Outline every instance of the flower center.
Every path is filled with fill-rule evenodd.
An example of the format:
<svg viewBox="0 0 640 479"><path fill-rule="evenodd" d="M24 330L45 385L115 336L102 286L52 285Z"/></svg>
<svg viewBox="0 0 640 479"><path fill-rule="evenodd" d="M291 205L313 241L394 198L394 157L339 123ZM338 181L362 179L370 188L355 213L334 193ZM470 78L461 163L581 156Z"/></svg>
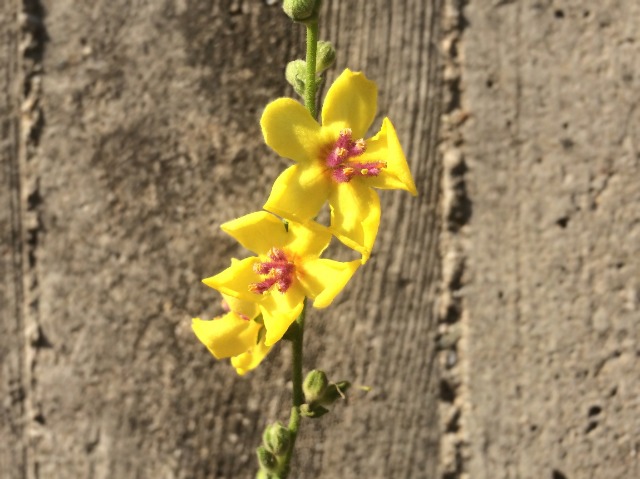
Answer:
<svg viewBox="0 0 640 479"><path fill-rule="evenodd" d="M267 260L262 262L256 263L253 268L255 273L261 276L262 281L250 284L249 290L257 294L263 294L275 285L279 292L285 293L291 285L293 281L295 273L295 264L289 260L285 252L276 248L272 248L267 255Z"/></svg>
<svg viewBox="0 0 640 479"><path fill-rule="evenodd" d="M386 168L386 163L382 162L359 162L354 159L362 155L367 150L364 139L352 140L352 130L347 128L341 131L338 139L331 150L326 159L326 164L332 171L332 176L335 181L339 183L349 182L354 176L361 176L365 177L378 176L382 168Z"/></svg>

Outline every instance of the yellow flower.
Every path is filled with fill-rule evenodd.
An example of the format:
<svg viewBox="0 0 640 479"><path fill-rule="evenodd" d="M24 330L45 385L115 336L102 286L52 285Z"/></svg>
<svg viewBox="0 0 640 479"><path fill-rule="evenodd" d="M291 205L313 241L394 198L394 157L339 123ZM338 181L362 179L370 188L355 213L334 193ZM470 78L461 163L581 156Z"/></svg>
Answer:
<svg viewBox="0 0 640 479"><path fill-rule="evenodd" d="M285 218L305 222L315 217L328 199L331 210L331 231L343 243L361 253L363 264L368 259L377 233L380 219L380 201L372 187L383 189L403 189L416 196L416 188L396 133L389 119L384 118L380 132L366 141L362 138L373 122L377 106L377 86L361 73L354 73L347 68L328 90L322 110L322 125L318 124L301 104L292 99L280 98L267 105L261 119L261 126L266 143L277 153L296 162L278 177L264 208Z"/></svg>
<svg viewBox="0 0 640 479"><path fill-rule="evenodd" d="M231 266L215 276L202 280L205 284L227 295L246 301L257 303L266 328L265 345L271 346L281 339L302 310L304 297L312 298L317 309L327 307L344 287L359 266L359 260L346 263L318 258L331 241L331 234L327 228L313 222L303 225L293 221L286 223L270 213L263 211L253 213L223 224L222 229L246 248L258 255L232 262Z"/></svg>
<svg viewBox="0 0 640 479"><path fill-rule="evenodd" d="M198 338L217 359L231 358L231 363L239 375L243 375L258 366L272 348L265 345L263 326L259 320L260 311L257 304L236 299L227 295L223 295L225 305L229 312L212 320L203 320L195 317L192 321L192 329Z"/></svg>

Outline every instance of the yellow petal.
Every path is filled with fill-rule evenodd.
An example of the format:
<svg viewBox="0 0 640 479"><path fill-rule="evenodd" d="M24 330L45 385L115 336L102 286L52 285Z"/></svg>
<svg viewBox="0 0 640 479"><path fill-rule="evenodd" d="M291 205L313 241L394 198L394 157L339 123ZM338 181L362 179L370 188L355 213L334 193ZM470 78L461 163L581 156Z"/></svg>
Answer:
<svg viewBox="0 0 640 479"><path fill-rule="evenodd" d="M377 193L372 189L359 181L359 177L347 183L336 184L329 199L331 210L331 230L336 237L347 246L359 252L362 256L362 265L368 260L376 238L380 220L380 203Z"/></svg>
<svg viewBox="0 0 640 479"><path fill-rule="evenodd" d="M259 342L250 350L238 356L231 358L231 364L236 370L237 374L242 375L257 367L271 350L271 347L266 346L263 342Z"/></svg>
<svg viewBox="0 0 640 479"><path fill-rule="evenodd" d="M234 297L224 294L222 295L223 299L227 304L230 311L235 313L239 315L242 315L251 320L256 318L260 314L258 306L255 302L244 301ZM259 297L255 299L260 299Z"/></svg>
<svg viewBox="0 0 640 479"><path fill-rule="evenodd" d="M266 144L281 156L303 163L316 156L319 146L319 136L320 126L313 118L306 108L295 100L288 98L280 98L268 104L263 113L260 123Z"/></svg>
<svg viewBox="0 0 640 479"><path fill-rule="evenodd" d="M192 321L192 328L197 337L217 359L225 358L240 355L255 346L260 325L253 321L249 321L240 317L233 313L228 313L220 317L209 321L202 320L196 317Z"/></svg>
<svg viewBox="0 0 640 479"><path fill-rule="evenodd" d="M371 186L382 189L400 189L408 191L415 196L417 193L416 188L403 151L395 130L390 120L386 117L383 121L381 130L372 138L366 142L367 150L358 160L363 163L380 161L387 163L387 167L382 169L379 177L370 177L365 179L365 183Z"/></svg>
<svg viewBox="0 0 640 479"><path fill-rule="evenodd" d="M351 128L354 139L362 138L373 122L377 108L377 87L375 83L367 79L364 74L346 69L330 87L325 98L322 111L322 125L326 126L334 123L341 124L341 128Z"/></svg>
<svg viewBox="0 0 640 479"><path fill-rule="evenodd" d="M273 248L281 248L299 254L319 256L328 245L331 238L331 232L325 227L314 222L309 222L304 225L290 220L286 228L282 220L269 212L262 211L252 213L223 224L221 228L246 248L260 255L265 255Z"/></svg>
<svg viewBox="0 0 640 479"><path fill-rule="evenodd" d="M249 290L249 285L261 281L260 277L253 271L253 265L260 260L256 257L250 257L239 261L232 261L231 266L215 276L209 278L203 279L203 283L223 294L235 297L244 301L256 302L262 298Z"/></svg>
<svg viewBox="0 0 640 479"><path fill-rule="evenodd" d="M290 325L294 322L301 312L303 306L304 292L300 285L294 284L284 294L277 291L272 291L267 298L260 303L260 309L262 313L266 330L265 343L267 346L271 346L281 339L288 329Z"/></svg>
<svg viewBox="0 0 640 479"><path fill-rule="evenodd" d="M314 307L319 308L324 308L330 305L333 300L345 286L357 269L361 263L358 259L347 263L326 259L312 259L304 262L304 275L300 277L300 281L304 287L308 296L314 300Z"/></svg>
<svg viewBox="0 0 640 479"><path fill-rule="evenodd" d="M301 222L305 222L315 217L328 198L331 183L331 179L322 169L318 163L311 163L307 165L295 165L288 168L276 179L269 197L263 208L282 217Z"/></svg>
<svg viewBox="0 0 640 479"><path fill-rule="evenodd" d="M309 221L305 225L295 222L289 222L289 230L293 236L288 247L298 258L305 257L318 257L328 247L332 237L331 231L326 227L314 221Z"/></svg>
<svg viewBox="0 0 640 479"><path fill-rule="evenodd" d="M265 255L274 247L281 247L289 242L290 236L287 231L283 222L278 218L272 214L265 211L251 213L221 225L221 229L235 239L243 246L251 251L260 255Z"/></svg>

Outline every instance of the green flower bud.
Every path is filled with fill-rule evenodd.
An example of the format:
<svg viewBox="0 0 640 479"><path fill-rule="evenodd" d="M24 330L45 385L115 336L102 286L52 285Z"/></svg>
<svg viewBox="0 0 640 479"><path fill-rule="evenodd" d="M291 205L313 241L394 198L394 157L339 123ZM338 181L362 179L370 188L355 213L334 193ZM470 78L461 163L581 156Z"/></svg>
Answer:
<svg viewBox="0 0 640 479"><path fill-rule="evenodd" d="M317 418L321 417L329 412L329 410L320 405L314 404L302 404L300 407L300 411L301 415L310 418Z"/></svg>
<svg viewBox="0 0 640 479"><path fill-rule="evenodd" d="M263 446L257 448L256 452L260 466L263 469L267 471L275 471L278 465L277 458L269 451Z"/></svg>
<svg viewBox="0 0 640 479"><path fill-rule="evenodd" d="M317 15L321 1L319 0L283 0L283 10L291 19L297 22L303 22L313 20Z"/></svg>
<svg viewBox="0 0 640 479"><path fill-rule="evenodd" d="M345 394L351 386L351 383L347 381L342 381L337 383L331 383L325 390L324 394L318 399L318 403L324 406L328 406L332 405L335 401L341 398L344 399L346 398Z"/></svg>
<svg viewBox="0 0 640 479"><path fill-rule="evenodd" d="M334 63L336 59L336 53L335 49L331 43L327 41L319 41L317 45L316 73L320 73L326 70L331 67Z"/></svg>
<svg viewBox="0 0 640 479"><path fill-rule="evenodd" d="M277 474L273 473L270 472L263 469L260 469L256 475L256 479L278 479L278 478Z"/></svg>
<svg viewBox="0 0 640 479"><path fill-rule="evenodd" d="M319 401L323 396L329 383L326 375L323 371L317 370L311 370L306 377L303 383L303 390L307 403L313 403Z"/></svg>
<svg viewBox="0 0 640 479"><path fill-rule="evenodd" d="M294 89L296 93L302 97L304 97L306 85L306 61L299 59L288 63L285 72L285 77L287 81ZM316 87L319 88L322 82L322 77L320 76L321 70L316 69L318 73L316 76Z"/></svg>
<svg viewBox="0 0 640 479"><path fill-rule="evenodd" d="M266 428L263 435L263 443L266 449L268 450L276 456L281 456L287 453L290 447L291 441L291 434L289 430L280 423L278 422L271 425Z"/></svg>
<svg viewBox="0 0 640 479"><path fill-rule="evenodd" d="M304 60L297 59L288 63L285 72L285 77L288 83L292 85L297 94L304 97L305 85L306 63Z"/></svg>

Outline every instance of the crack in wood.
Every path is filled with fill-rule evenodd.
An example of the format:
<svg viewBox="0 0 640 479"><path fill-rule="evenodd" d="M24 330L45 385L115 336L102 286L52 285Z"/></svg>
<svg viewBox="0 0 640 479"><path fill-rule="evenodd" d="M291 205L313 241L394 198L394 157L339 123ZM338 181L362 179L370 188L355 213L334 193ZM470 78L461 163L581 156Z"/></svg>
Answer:
<svg viewBox="0 0 640 479"><path fill-rule="evenodd" d="M441 479L459 479L466 476L467 440L465 425L467 370L465 350L465 326L467 315L462 289L464 285L466 260L465 229L472 215L472 204L467 192L466 181L467 168L462 147L464 143L461 128L468 116L464 109L461 70L461 44L464 30L467 25L463 10L467 4L467 0L447 0L444 7L443 26L444 35L441 44L444 58L445 98L441 130L442 143L440 147L443 166L442 185L442 221L441 246L442 268L442 288L439 300L438 317L439 321L438 340L440 371L440 427L441 439L439 472Z"/></svg>
<svg viewBox="0 0 640 479"><path fill-rule="evenodd" d="M8 231L0 246L4 249L5 241L9 251L0 268L5 269L4 261L6 257L6 273L2 270L4 283L0 288L0 294L7 299L1 303L3 316L0 320L0 353L2 357L0 392L5 399L0 409L0 433L4 442L9 445L8 449L0 446L0 461L3 471L11 479L22 479L26 477L27 456L25 419L25 399L26 391L22 373L24 369L24 345L21 339L24 328L23 291L23 265L20 167L19 91L18 82L20 77L19 42L18 23L17 18L19 9L15 3L7 2L0 7L0 30L5 31L6 40L0 54L4 63L0 70L4 69L3 100L0 105L2 145L2 163L3 199L8 205L7 219L1 218L7 222Z"/></svg>
<svg viewBox="0 0 640 479"><path fill-rule="evenodd" d="M42 199L40 191L37 158L39 142L45 125L43 109L41 104L42 62L48 37L44 23L45 11L40 0L23 0L18 7L20 50L18 54L18 73L21 77L20 114L16 179L17 180L19 229L18 240L20 252L21 295L20 299L21 317L21 330L25 337L22 346L22 369L24 393L24 420L23 439L25 451L25 465L23 477L37 479L39 475L39 467L35 450L34 433L47 422L36 404L37 381L34 372L37 362L37 351L42 347L50 346L43 333L39 321L39 305L37 263L41 226L39 215Z"/></svg>

